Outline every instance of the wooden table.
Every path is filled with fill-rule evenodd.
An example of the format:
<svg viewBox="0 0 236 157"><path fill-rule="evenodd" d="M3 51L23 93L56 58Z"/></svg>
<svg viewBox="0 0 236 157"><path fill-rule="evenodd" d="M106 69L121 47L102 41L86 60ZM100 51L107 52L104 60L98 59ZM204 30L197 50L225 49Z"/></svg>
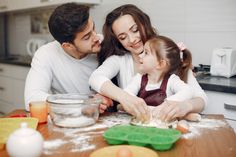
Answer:
<svg viewBox="0 0 236 157"><path fill-rule="evenodd" d="M231 127L227 125L216 129L212 128L205 128L199 129L200 133L198 136L194 136L190 138L182 137L179 139L171 150L162 152L157 150L159 157L236 157L236 135ZM62 140L67 142L62 145L55 148L51 148L49 152L44 150L42 157L48 157L46 156L55 157L74 157L72 156L81 157L88 157L93 151L103 147L108 146L102 135L105 129L88 130L78 134L77 136L70 136L76 134L66 135L63 131L64 128L59 128L54 126L48 123L49 124L39 124L37 130L43 135L45 142L52 140ZM223 120L224 117L221 115L209 115L208 118ZM5 147L3 150L0 150L0 157L8 157ZM83 143L83 140L77 141L77 145L75 145L76 141L74 140L80 138L86 138L83 148L81 147L81 143ZM25 113L25 111L21 110L17 110L10 113L9 116L14 114ZM69 133L73 133L73 129L69 129L69 132L67 129L67 134ZM85 151L79 149L83 149L86 148ZM92 149L87 149L89 146Z"/></svg>

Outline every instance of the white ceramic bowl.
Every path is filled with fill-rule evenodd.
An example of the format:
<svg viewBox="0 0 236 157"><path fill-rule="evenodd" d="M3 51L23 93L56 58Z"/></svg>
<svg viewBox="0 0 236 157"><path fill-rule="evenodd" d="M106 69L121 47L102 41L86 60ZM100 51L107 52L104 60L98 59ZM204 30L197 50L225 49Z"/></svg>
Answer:
<svg viewBox="0 0 236 157"><path fill-rule="evenodd" d="M47 98L47 102L49 106L49 112L52 122L56 125L62 127L83 127L91 125L96 123L97 120L99 115L99 104L103 101L99 98L95 98L94 95L80 94L55 94L57 95L52 95Z"/></svg>

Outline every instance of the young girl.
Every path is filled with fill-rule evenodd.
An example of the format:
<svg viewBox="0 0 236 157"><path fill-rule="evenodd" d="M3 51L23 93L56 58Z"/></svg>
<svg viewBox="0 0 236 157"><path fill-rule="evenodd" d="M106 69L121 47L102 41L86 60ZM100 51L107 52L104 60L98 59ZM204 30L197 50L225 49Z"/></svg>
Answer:
<svg viewBox="0 0 236 157"><path fill-rule="evenodd" d="M146 104L152 106L157 106L163 103L165 99L173 101L184 101L192 98L194 95L193 90L183 81L186 81L188 71L191 67L191 53L185 48L181 49L170 39L166 37L162 36L158 36L147 41L144 46L144 51L139 55L140 59L139 71L144 74L142 76L140 73L136 74L132 81L124 90L131 94L137 95L145 100Z"/></svg>

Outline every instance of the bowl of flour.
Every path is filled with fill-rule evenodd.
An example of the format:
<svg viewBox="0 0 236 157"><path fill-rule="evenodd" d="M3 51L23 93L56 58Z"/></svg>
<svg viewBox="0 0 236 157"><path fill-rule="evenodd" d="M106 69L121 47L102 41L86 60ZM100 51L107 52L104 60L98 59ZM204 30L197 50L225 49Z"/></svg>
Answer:
<svg viewBox="0 0 236 157"><path fill-rule="evenodd" d="M49 114L51 119L53 123L54 124L60 127L67 127L71 128L78 127L84 127L95 124L98 119L99 113L99 105L102 101L101 99L94 96L95 95L81 94L54 94L56 95L51 95L47 97L47 101L49 108Z"/></svg>

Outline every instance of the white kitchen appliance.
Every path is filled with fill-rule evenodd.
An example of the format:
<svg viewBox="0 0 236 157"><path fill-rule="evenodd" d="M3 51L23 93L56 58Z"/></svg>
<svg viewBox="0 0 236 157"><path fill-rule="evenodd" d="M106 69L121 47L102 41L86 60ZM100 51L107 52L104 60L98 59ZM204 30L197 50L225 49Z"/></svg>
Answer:
<svg viewBox="0 0 236 157"><path fill-rule="evenodd" d="M218 76L223 76L228 78L232 76L236 75L236 50L233 49L229 47L225 47L223 48L219 48L214 50L212 54L211 66L210 71L211 75Z"/></svg>
<svg viewBox="0 0 236 157"><path fill-rule="evenodd" d="M37 49L43 45L47 43L47 41L42 39L33 38L29 40L28 41L26 46L27 50L27 52L32 58L34 54Z"/></svg>

